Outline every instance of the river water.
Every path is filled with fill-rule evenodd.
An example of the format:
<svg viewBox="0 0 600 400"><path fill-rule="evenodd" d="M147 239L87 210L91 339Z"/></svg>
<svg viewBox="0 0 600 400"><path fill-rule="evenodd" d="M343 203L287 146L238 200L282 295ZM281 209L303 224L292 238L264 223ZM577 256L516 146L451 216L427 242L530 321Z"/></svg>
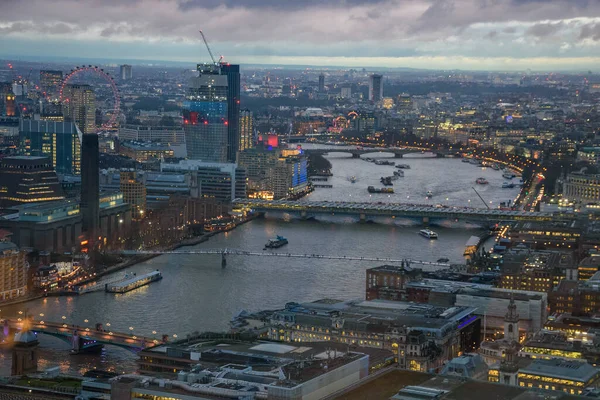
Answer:
<svg viewBox="0 0 600 400"><path fill-rule="evenodd" d="M344 299L363 298L365 289L365 270L380 263L360 261L229 256L226 268L221 268L220 255L173 255L160 256L130 268L128 272L144 273L157 269L162 271L165 279L122 295L97 292L75 297L47 298L2 309L1 315L16 315L18 311L27 312L49 321L63 321L73 324L93 327L95 323L110 324L110 329L121 332L133 330L134 334L147 335L175 334L180 338L193 331L224 330L228 328L228 321L241 310L255 311L281 307L288 301L304 302L326 297ZM471 235L481 232L477 227L435 226L440 238L436 241L428 241L417 234L419 227L408 221L380 219L378 224L356 224L351 218L330 216L317 221L283 220L267 216L240 226L230 232L218 235L196 248L228 248L261 252L265 242L276 234L287 236L290 244L276 251L300 254L322 254L434 261L444 256L454 262L462 262L465 243ZM426 203L460 206L485 206L471 188L476 177L485 177L491 184L477 187L483 198L495 204L515 197L519 189L501 189L503 179L500 171L484 169L453 159L403 158L394 161L411 165L405 176L394 183L395 195L380 195L376 200L365 191L368 185L378 186L379 177L393 174L394 167L375 165L342 153L330 153L333 176L329 180L334 187L318 189L303 200L354 201L378 201ZM93 367L121 372L135 371L137 356L130 351L107 345L101 355L69 355L69 345L58 339L40 336L40 367L59 365L63 372L81 372ZM0 352L0 374L10 370L10 354ZM427 201L424 195L430 189L435 196ZM352 183L347 179L355 175L358 182ZM369 157L390 157L386 153Z"/></svg>

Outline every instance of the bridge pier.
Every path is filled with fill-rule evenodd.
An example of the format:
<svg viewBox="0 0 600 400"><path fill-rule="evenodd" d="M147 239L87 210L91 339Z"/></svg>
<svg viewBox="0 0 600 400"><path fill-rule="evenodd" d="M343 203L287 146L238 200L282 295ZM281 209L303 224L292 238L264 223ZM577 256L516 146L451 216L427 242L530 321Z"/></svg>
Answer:
<svg viewBox="0 0 600 400"><path fill-rule="evenodd" d="M403 154L401 153L394 153L394 158L403 158Z"/></svg>
<svg viewBox="0 0 600 400"><path fill-rule="evenodd" d="M226 253L224 252L222 253L221 254L221 264L222 268L225 268L227 263L226 258Z"/></svg>
<svg viewBox="0 0 600 400"><path fill-rule="evenodd" d="M366 214L364 213L360 213L359 218L359 219L361 223L365 223L366 221Z"/></svg>
<svg viewBox="0 0 600 400"><path fill-rule="evenodd" d="M72 353L76 354L85 353L97 353L103 348L103 344L99 343L94 340L87 340L83 338L79 335L77 331L73 331L73 334L71 339L72 347Z"/></svg>
<svg viewBox="0 0 600 400"><path fill-rule="evenodd" d="M436 158L445 158L445 154L441 153L437 152L439 153L436 153Z"/></svg>
<svg viewBox="0 0 600 400"><path fill-rule="evenodd" d="M358 153L352 153L352 158L356 159L360 158L360 154Z"/></svg>
<svg viewBox="0 0 600 400"><path fill-rule="evenodd" d="M301 220L302 219L304 220L307 219L307 214L306 210L302 210L300 213Z"/></svg>
<svg viewBox="0 0 600 400"><path fill-rule="evenodd" d="M422 219L423 225L428 226L430 221L429 217L428 216L424 216Z"/></svg>

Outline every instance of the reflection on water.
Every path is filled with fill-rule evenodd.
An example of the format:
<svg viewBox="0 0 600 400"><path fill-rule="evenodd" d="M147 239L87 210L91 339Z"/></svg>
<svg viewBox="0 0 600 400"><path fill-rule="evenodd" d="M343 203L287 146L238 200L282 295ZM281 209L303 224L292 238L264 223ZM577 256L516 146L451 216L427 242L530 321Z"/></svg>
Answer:
<svg viewBox="0 0 600 400"><path fill-rule="evenodd" d="M158 269L163 273L163 279L122 295L97 292L75 297L46 298L15 306L2 308L2 315L15 315L19 309L37 315L44 312L46 321L63 321L92 328L99 322L116 332L127 332L131 326L135 334L159 337L163 334L183 336L194 331L215 331L227 329L229 320L242 310L254 311L282 307L289 301L310 301L325 297L344 299L364 298L365 270L379 264L357 261L234 256L228 256L226 268L221 268L220 255L172 255L158 257L129 268L128 272L142 274ZM409 220L377 219L381 224L357 224L352 217L332 216L335 223L293 220L258 219L243 225L230 232L216 236L194 248L229 248L261 252L267 240L278 234L288 238L289 244L275 251L302 254L323 254L435 261L442 256L454 262L462 262L465 242L479 230L435 227L440 239L433 242L418 236L419 226L412 226ZM433 201L437 202L448 197L448 204L467 204L477 198L471 187L478 176L484 176L491 184L479 189L486 200L495 202L512 198L516 190L499 189L503 180L499 171L484 170L457 160L429 159L413 160L406 158L399 161L411 164L411 168L393 187L398 191L391 199L396 202L404 199L425 202L424 193L430 189L436 194ZM41 366L59 365L63 371L81 372L94 367L122 372L135 370L136 354L118 347L107 345L100 355L70 355L70 345L52 337L41 335ZM365 186L377 184L380 176L389 175L395 168L376 165L342 155L338 158L332 155L334 189L317 189L307 200L332 200L351 199L370 201ZM0 352L0 369L10 372L10 356ZM358 176L359 181L353 185L345 178L349 174Z"/></svg>

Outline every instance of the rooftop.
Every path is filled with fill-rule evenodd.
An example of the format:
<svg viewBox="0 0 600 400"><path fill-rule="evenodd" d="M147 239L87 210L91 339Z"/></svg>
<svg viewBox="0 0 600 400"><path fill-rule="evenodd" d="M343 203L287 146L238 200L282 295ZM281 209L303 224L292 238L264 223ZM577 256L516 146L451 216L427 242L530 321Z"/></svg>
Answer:
<svg viewBox="0 0 600 400"><path fill-rule="evenodd" d="M529 389L493 383L462 378L436 375L396 369L392 369L374 379L368 381L349 391L334 397L337 400L395 399L410 400L424 399L463 400L479 400L483 398L487 400L574 400L582 397L568 395L564 392ZM437 393L438 397L431 397Z"/></svg>
<svg viewBox="0 0 600 400"><path fill-rule="evenodd" d="M396 301L376 300L367 301L357 300L345 301L325 299L314 302L301 304L295 303L287 303L285 310L274 311L273 318L277 320L279 315L287 315L292 314L298 323L307 325L326 326L330 327L332 317L343 316L343 326L347 329L353 329L377 332L384 332L392 326L401 326L405 325L417 329L441 329L457 322L473 313L476 309L472 307L438 307L431 305Z"/></svg>
<svg viewBox="0 0 600 400"><path fill-rule="evenodd" d="M392 356L391 351L368 348L357 348L349 351L347 346L330 342L304 344L300 346L270 342L244 342L204 340L200 339L158 346L142 351L142 358L153 357L152 365L160 365L162 358L168 361L175 358L181 360L189 360L189 373L203 376L212 375L210 387L228 385L234 380L241 387L235 388L227 387L241 392L253 387L250 391L265 391L268 386L293 387L354 361L368 357L370 363L379 363ZM175 388L174 384L174 390L181 390L185 392L188 388Z"/></svg>
<svg viewBox="0 0 600 400"><path fill-rule="evenodd" d="M136 151L146 150L155 151L168 151L170 150L169 146L164 145L155 143L140 143L128 142L124 142L120 144L120 145Z"/></svg>
<svg viewBox="0 0 600 400"><path fill-rule="evenodd" d="M531 362L528 367L523 368L518 371L521 373L525 373L535 375L539 375L560 378L568 378L578 381L587 382L600 374L600 370L585 362L574 361L555 358L550 360L538 359Z"/></svg>
<svg viewBox="0 0 600 400"><path fill-rule="evenodd" d="M19 156L11 156L5 157L1 160L6 161L16 160L31 161L48 160L49 162L49 158L44 156L26 156L23 155Z"/></svg>

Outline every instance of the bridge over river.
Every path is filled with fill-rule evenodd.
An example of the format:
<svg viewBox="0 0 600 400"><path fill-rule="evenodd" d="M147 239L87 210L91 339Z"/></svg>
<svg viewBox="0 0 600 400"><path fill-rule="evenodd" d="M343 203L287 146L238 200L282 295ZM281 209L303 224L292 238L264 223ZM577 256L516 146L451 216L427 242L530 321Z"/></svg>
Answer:
<svg viewBox="0 0 600 400"><path fill-rule="evenodd" d="M408 218L417 220L427 224L436 220L447 220L492 223L504 222L531 221L539 222L548 221L561 221L570 222L575 219L575 215L564 213L536 212L510 210L444 206L436 206L394 203L306 201L245 199L236 199L233 203L235 209L265 213L272 211L289 213L290 215L305 219L322 215L346 215L357 216L360 221L367 221L371 217L384 216L394 218Z"/></svg>
<svg viewBox="0 0 600 400"><path fill-rule="evenodd" d="M155 346L163 342L156 338L140 336L129 333L112 332L107 330L74 325L65 323L36 320L27 319L27 322L20 318L3 319L4 325L4 334L7 338L10 332L15 332L23 329L25 322L28 326L28 329L38 334L45 334L54 336L67 342L72 345L72 351L76 353L83 352L92 352L100 348L104 345L113 345L125 348L134 351L138 351L148 347Z"/></svg>
<svg viewBox="0 0 600 400"><path fill-rule="evenodd" d="M366 148L360 147L355 148L349 147L342 146L338 147L323 147L304 149L305 154L318 154L322 155L335 152L338 153L348 153L354 158L358 158L362 155L374 153L389 153L394 154L395 158L401 158L407 154L414 154L427 153L427 157L431 157L428 155L433 153L436 157L441 158L445 157L451 154L455 154L457 151L447 150L432 150L431 148L411 147L403 147L399 148L391 147L370 147Z"/></svg>

